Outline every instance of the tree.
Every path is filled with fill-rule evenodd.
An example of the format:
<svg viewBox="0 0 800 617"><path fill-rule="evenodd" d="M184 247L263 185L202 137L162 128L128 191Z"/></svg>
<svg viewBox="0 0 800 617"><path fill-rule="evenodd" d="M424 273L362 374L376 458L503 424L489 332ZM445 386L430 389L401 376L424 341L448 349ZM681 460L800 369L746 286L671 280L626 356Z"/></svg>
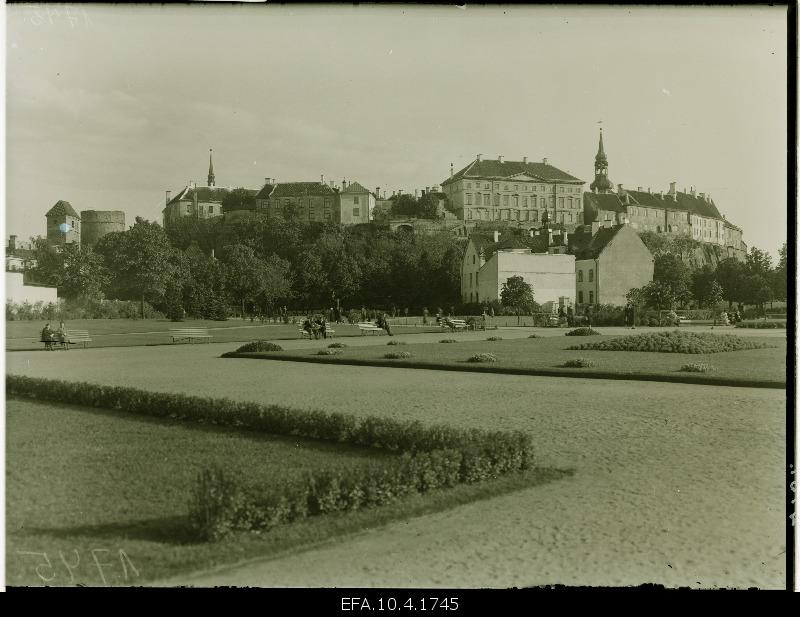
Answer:
<svg viewBox="0 0 800 617"><path fill-rule="evenodd" d="M717 298L712 294L712 290L721 292L721 288L717 282L715 269L708 265L706 265L701 268L691 272L691 292L700 307L707 306L713 306L721 300L721 297Z"/></svg>
<svg viewBox="0 0 800 617"><path fill-rule="evenodd" d="M740 302L744 301L743 286L746 270L745 265L734 258L727 258L718 264L716 272L716 279L722 287L723 293L723 299L727 301L730 308L734 302Z"/></svg>
<svg viewBox="0 0 800 617"><path fill-rule="evenodd" d="M769 277L772 270L772 257L766 252L761 250L756 247L751 247L749 252L746 257L745 264L748 274L761 276L766 278Z"/></svg>
<svg viewBox="0 0 800 617"><path fill-rule="evenodd" d="M712 308L720 304L723 300L723 296L724 294L722 286L715 280L713 280L707 291L705 298L705 305Z"/></svg>
<svg viewBox="0 0 800 617"><path fill-rule="evenodd" d="M68 244L63 247L62 255L63 261L63 268L58 286L59 295L67 299L74 299L81 298L89 300L99 300L103 298L103 289L107 286L109 278L103 263L103 258L93 251L92 247L75 244Z"/></svg>
<svg viewBox="0 0 800 617"><path fill-rule="evenodd" d="M180 286L181 278L179 263L182 253L171 246L164 230L156 223L137 217L134 226L127 231L110 233L100 239L95 249L98 254L102 255L110 276L109 289L111 296L123 299L137 299L141 301L142 316L144 317L144 302L148 301L154 304L158 304L164 301L168 287Z"/></svg>
<svg viewBox="0 0 800 617"><path fill-rule="evenodd" d="M241 187L232 190L225 195L222 201L222 211L225 213L236 210L255 210L256 204L255 195L249 190Z"/></svg>
<svg viewBox="0 0 800 617"><path fill-rule="evenodd" d="M660 234L650 231L643 231L638 234L642 241L654 257L658 256L668 251L668 240L664 234Z"/></svg>
<svg viewBox="0 0 800 617"><path fill-rule="evenodd" d="M651 308L663 310L672 310L675 306L679 299L673 287L669 284L662 281L653 280L641 289L642 296L644 300L645 305Z"/></svg>
<svg viewBox="0 0 800 617"><path fill-rule="evenodd" d="M667 308L672 309L676 303L685 304L690 301L692 296L691 289L692 278L690 269L679 256L671 253L666 253L655 257L654 265L653 283L657 283L661 286L654 297L660 297L662 302L669 296L669 300Z"/></svg>
<svg viewBox="0 0 800 617"><path fill-rule="evenodd" d="M188 314L205 319L224 320L226 316L225 303L225 276L224 267L221 261L206 256L197 246L193 245L185 251L185 256L188 267L188 280L183 283L183 304Z"/></svg>
<svg viewBox="0 0 800 617"><path fill-rule="evenodd" d="M273 254L262 261L262 283L260 292L256 297L256 302L265 314L271 312L278 301L289 298L292 294L292 280L289 262Z"/></svg>
<svg viewBox="0 0 800 617"><path fill-rule="evenodd" d="M785 301L787 296L787 246L784 242L779 252L779 261L776 267L771 274L770 280L772 291L772 295L775 300L781 301Z"/></svg>
<svg viewBox="0 0 800 617"><path fill-rule="evenodd" d="M504 306L510 308L515 311L518 315L531 313L534 308L534 296L532 286L528 283L520 276L511 276L506 282L502 284L501 297L501 301Z"/></svg>
<svg viewBox="0 0 800 617"><path fill-rule="evenodd" d="M44 238L40 236L32 239L32 258L35 262L36 266L28 271L29 280L42 285L57 286L60 284L64 265L63 253L58 250Z"/></svg>

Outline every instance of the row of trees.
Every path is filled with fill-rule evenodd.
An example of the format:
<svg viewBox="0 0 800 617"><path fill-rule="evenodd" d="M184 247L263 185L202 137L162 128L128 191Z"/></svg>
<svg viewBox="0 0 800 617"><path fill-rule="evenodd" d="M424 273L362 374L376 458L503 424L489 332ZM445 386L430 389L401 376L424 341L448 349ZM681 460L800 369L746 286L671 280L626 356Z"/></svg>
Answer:
<svg viewBox="0 0 800 617"><path fill-rule="evenodd" d="M779 262L774 268L769 254L753 246L743 262L731 257L721 260L715 266L707 263L699 266L689 257L696 248L680 238L682 250L668 248L655 254L653 282L642 288L633 290L629 298L637 304L653 308L666 310L695 304L698 308L713 308L726 301L730 309L734 303L753 305L763 312L765 303L772 301L785 301L787 287L786 244L781 248Z"/></svg>
<svg viewBox="0 0 800 617"><path fill-rule="evenodd" d="M171 316L186 314L211 319L225 318L226 308L233 305L245 313L269 313L284 305L294 308L322 308L336 305L411 308L458 303L462 246L448 234L417 237L364 226L346 227L321 223L303 224L293 220L271 221L261 214L248 213L235 222L222 225L219 219L181 221L166 231L157 224L138 218L130 230L105 235L93 249L70 244L58 251L39 238L35 243L36 268L29 274L35 282L57 286L61 297L97 299L103 297L147 302Z"/></svg>

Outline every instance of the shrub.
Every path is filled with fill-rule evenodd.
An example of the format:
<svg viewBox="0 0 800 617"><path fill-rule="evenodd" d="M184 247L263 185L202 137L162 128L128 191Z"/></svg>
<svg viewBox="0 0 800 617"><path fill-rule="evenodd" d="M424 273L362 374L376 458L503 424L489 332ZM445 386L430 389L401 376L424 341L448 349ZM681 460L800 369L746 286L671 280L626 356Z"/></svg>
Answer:
<svg viewBox="0 0 800 617"><path fill-rule="evenodd" d="M498 336L491 336L493 337L489 337L485 340L490 341L499 341L503 340L503 338Z"/></svg>
<svg viewBox="0 0 800 617"><path fill-rule="evenodd" d="M747 340L734 335L720 335L709 333L696 333L677 330L668 332L658 332L627 336L573 346L568 349L575 350L628 351L700 354L763 348L770 347L765 344Z"/></svg>
<svg viewBox="0 0 800 617"><path fill-rule="evenodd" d="M496 356L491 353L479 353L470 357L467 361L477 363L496 362L497 360Z"/></svg>
<svg viewBox="0 0 800 617"><path fill-rule="evenodd" d="M397 340L393 339L389 341L388 340L387 345L393 346L398 345L404 345L408 344L404 341L399 341Z"/></svg>
<svg viewBox="0 0 800 617"><path fill-rule="evenodd" d="M575 329L565 333L565 336L587 336L600 335L599 331L596 331L589 327L581 327L576 329Z"/></svg>
<svg viewBox="0 0 800 617"><path fill-rule="evenodd" d="M457 343L457 340L453 339L443 339L438 342L442 343Z"/></svg>
<svg viewBox="0 0 800 617"><path fill-rule="evenodd" d="M321 349L316 352L316 355L327 356L337 355L342 353L343 352L339 349Z"/></svg>
<svg viewBox="0 0 800 617"><path fill-rule="evenodd" d="M756 321L742 321L735 324L735 328L767 329L786 329L786 322L776 321L764 321L758 320Z"/></svg>
<svg viewBox="0 0 800 617"><path fill-rule="evenodd" d="M338 349L345 348L348 346L345 343L337 342L328 345L328 348L334 349Z"/></svg>
<svg viewBox="0 0 800 617"><path fill-rule="evenodd" d="M570 360L566 361L562 366L566 368L587 368L595 366L595 362L592 360L584 358L577 358Z"/></svg>
<svg viewBox="0 0 800 617"><path fill-rule="evenodd" d="M541 337L534 333L534 334L529 335L527 338L531 339L540 338L542 338Z"/></svg>
<svg viewBox="0 0 800 617"><path fill-rule="evenodd" d="M263 340L256 340L241 346L233 352L229 352L223 353L221 357L229 357L234 354L239 353L257 352L276 351L284 351L281 346L271 342Z"/></svg>
<svg viewBox="0 0 800 617"><path fill-rule="evenodd" d="M714 369L706 363L689 363L681 366L680 371L685 372L696 372L705 373Z"/></svg>
<svg viewBox="0 0 800 617"><path fill-rule="evenodd" d="M398 352L391 352L384 355L384 358L389 359L401 359L410 358L412 354L406 351L400 351Z"/></svg>

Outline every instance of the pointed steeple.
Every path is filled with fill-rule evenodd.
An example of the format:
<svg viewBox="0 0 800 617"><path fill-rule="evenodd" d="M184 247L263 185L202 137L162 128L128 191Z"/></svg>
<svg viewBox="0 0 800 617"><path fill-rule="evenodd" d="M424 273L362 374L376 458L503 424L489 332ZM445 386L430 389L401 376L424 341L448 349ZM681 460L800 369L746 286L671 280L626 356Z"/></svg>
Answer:
<svg viewBox="0 0 800 617"><path fill-rule="evenodd" d="M604 151L603 138L602 128L600 128L599 145L597 154L595 158L596 162L605 162L607 165L607 159L606 155Z"/></svg>
<svg viewBox="0 0 800 617"><path fill-rule="evenodd" d="M595 159L595 178L590 187L593 192L602 193L607 193L612 192L613 185L608 177L608 161L604 149L602 127L600 131L598 150Z"/></svg>
<svg viewBox="0 0 800 617"><path fill-rule="evenodd" d="M215 179L213 167L213 162L212 157L213 149L210 149L209 160L208 184L209 188L215 186Z"/></svg>

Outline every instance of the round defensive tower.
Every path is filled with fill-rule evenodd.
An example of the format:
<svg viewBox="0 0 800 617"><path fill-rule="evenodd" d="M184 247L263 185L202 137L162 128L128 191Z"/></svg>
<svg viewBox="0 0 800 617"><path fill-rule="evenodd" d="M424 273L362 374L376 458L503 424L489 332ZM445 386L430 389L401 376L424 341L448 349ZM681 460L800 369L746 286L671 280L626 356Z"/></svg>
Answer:
<svg viewBox="0 0 800 617"><path fill-rule="evenodd" d="M125 230L125 214L121 211L101 211L87 210L81 212L81 222L82 226L81 241L82 245L93 246L106 234L114 232L120 232Z"/></svg>

